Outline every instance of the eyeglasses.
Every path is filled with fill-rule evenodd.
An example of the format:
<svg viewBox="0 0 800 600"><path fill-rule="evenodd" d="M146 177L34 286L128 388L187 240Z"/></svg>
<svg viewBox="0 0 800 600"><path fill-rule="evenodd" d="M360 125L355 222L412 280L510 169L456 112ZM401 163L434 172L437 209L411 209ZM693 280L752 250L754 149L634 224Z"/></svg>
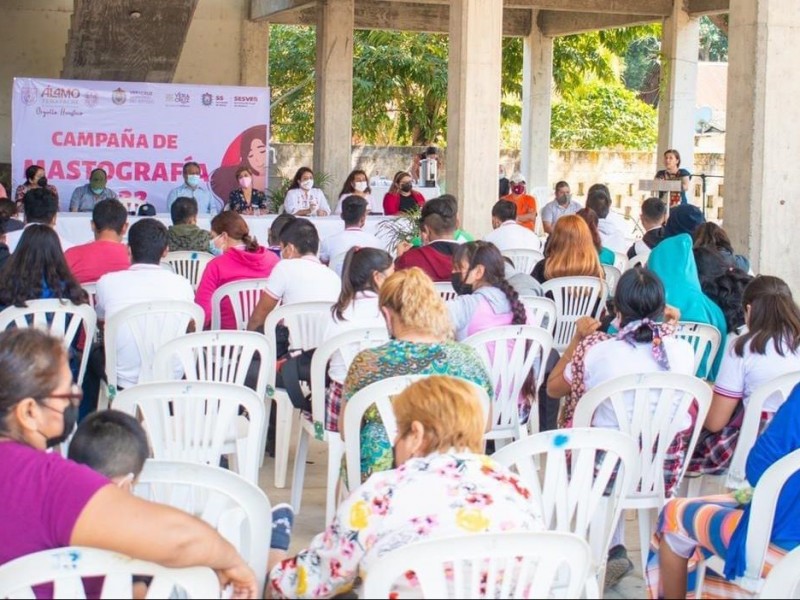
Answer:
<svg viewBox="0 0 800 600"><path fill-rule="evenodd" d="M67 400L74 406L79 406L83 398L83 391L81 387L73 383L70 393L54 394L50 394L43 399L55 398L56 399L63 399Z"/></svg>

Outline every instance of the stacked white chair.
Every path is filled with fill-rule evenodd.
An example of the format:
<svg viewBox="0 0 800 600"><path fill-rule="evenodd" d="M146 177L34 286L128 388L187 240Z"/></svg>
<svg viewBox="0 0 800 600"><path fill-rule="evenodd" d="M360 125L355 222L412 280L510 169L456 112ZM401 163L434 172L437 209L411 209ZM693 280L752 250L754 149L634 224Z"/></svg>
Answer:
<svg viewBox="0 0 800 600"><path fill-rule="evenodd" d="M212 309L211 324L211 330L221 329L221 310L222 302L226 300L231 303L238 330L246 330L248 321L266 288L267 278L248 279L231 282L216 289L212 295L211 304Z"/></svg>
<svg viewBox="0 0 800 600"><path fill-rule="evenodd" d="M713 363L720 349L721 339L721 334L717 328L709 324L684 321L680 321L677 326L675 337L686 340L691 344L694 351L695 361L695 371L698 377L707 377ZM704 357L705 359L705 368L702 370Z"/></svg>
<svg viewBox="0 0 800 600"><path fill-rule="evenodd" d="M629 261L626 254L621 252L614 252L615 256L614 262L613 266L621 273L627 270Z"/></svg>
<svg viewBox="0 0 800 600"><path fill-rule="evenodd" d="M556 305L558 313L556 323L556 331L554 337L554 348L562 354L569 344L575 332L577 320L581 317L588 316L599 318L604 308L604 301L606 296L604 283L601 279L592 277L565 277L551 279L542 284L543 293L550 293Z"/></svg>
<svg viewBox="0 0 800 600"><path fill-rule="evenodd" d="M266 428L264 402L252 390L235 384L178 381L141 384L119 392L114 402L114 408L141 419L149 439L154 459L189 461L218 467L223 456L227 456L232 469L257 486L263 435L262 429Z"/></svg>
<svg viewBox="0 0 800 600"><path fill-rule="evenodd" d="M633 268L637 266L646 267L647 261L649 257L649 252L645 253L639 254L635 256L628 261L628 269Z"/></svg>
<svg viewBox="0 0 800 600"><path fill-rule="evenodd" d="M549 530L573 533L585 538L592 550L594 579L590 578L588 586L594 584L593 596L602 597L607 553L622 510L622 500L634 490L634 484L638 481L639 459L638 444L629 436L618 431L598 428L571 428L566 430L542 432L515 442L497 451L492 457L497 463L516 470L523 482L533 493ZM543 471L539 469L540 462L546 465Z"/></svg>
<svg viewBox="0 0 800 600"><path fill-rule="evenodd" d="M556 304L552 299L542 296L536 296L520 295L519 299L525 307L527 316L529 320L528 324L545 329L553 336L556 328L557 312Z"/></svg>
<svg viewBox="0 0 800 600"><path fill-rule="evenodd" d="M185 251L176 251L168 253L161 263L170 265L172 269L175 273L184 277L191 283L192 287L196 290L202 277L204 271L209 262L215 257L207 252Z"/></svg>
<svg viewBox="0 0 800 600"><path fill-rule="evenodd" d="M513 264L514 270L518 273L530 274L537 263L544 258L543 253L539 250L527 248L518 248L514 249L509 249L502 251L502 255L510 260Z"/></svg>
<svg viewBox="0 0 800 600"><path fill-rule="evenodd" d="M96 282L92 283L85 283L80 286L87 292L87 293L90 306L94 307L96 303Z"/></svg>
<svg viewBox="0 0 800 600"><path fill-rule="evenodd" d="M605 281L608 287L609 295L613 296L616 290L616 287L623 273L615 266L601 264L605 274Z"/></svg>
<svg viewBox="0 0 800 600"><path fill-rule="evenodd" d="M290 351L311 350L321 345L327 326L331 319L331 302L308 302L278 306L268 315L264 327L264 334L273 353L271 359L274 363L277 359L276 353L277 345L275 328L281 322L289 329L290 343ZM274 380L269 383L274 391L276 406L275 487L285 488L289 457L290 443L295 409L285 389L277 388Z"/></svg>
<svg viewBox="0 0 800 600"><path fill-rule="evenodd" d="M191 598L218 598L220 594L219 581L215 572L208 567L168 568L146 561L133 559L110 551L93 548L71 546L37 552L0 565L0 598L37 598L34 588L48 583L53 584L53 598L68 599L86 599L82 578L104 577L101 598L113 599L132 598L132 581L134 575L152 577L146 598L186 597Z"/></svg>
<svg viewBox="0 0 800 600"><path fill-rule="evenodd" d="M436 290L444 301L453 300L457 295L451 283L449 282L433 282Z"/></svg>
<svg viewBox="0 0 800 600"><path fill-rule="evenodd" d="M621 431L639 442L640 456L640 476L638 489L623 500L623 509L638 509L640 548L647 549L657 513L666 501L664 484L663 467L666 453L675 437L681 430L682 420L675 415L688 415L693 402L698 406L686 454L675 484L677 490L696 444L711 403L712 389L703 381L695 377L676 373L659 372L624 376L602 383L587 391L576 405L573 422L573 427L591 427L594 414L601 404L609 402ZM642 572L645 571L647 552L642 552ZM633 401L630 410L626 401L632 393Z"/></svg>
<svg viewBox="0 0 800 600"><path fill-rule="evenodd" d="M332 356L339 351L343 351L345 362L348 366L359 351L386 343L389 339L387 328L365 327L342 333L327 341L316 349L311 364L312 421L301 415L299 420L301 425L295 458L292 488L292 505L296 515L300 510L305 476L306 460L311 439L327 442L328 454L326 504L326 526L330 523L335 513L336 503L335 492L344 451L344 445L339 432L328 430L325 426L326 400L326 388L325 381L328 364Z"/></svg>

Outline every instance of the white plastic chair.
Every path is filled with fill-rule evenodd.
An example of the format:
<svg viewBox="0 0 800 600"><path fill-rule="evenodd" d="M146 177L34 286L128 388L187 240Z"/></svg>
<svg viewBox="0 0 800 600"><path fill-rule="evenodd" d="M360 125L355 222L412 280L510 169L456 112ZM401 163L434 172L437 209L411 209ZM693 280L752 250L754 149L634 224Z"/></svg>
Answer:
<svg viewBox="0 0 800 600"><path fill-rule="evenodd" d="M711 403L712 390L704 381L692 376L667 372L660 372L624 376L602 383L587 391L576 405L573 422L573 427L591 427L594 414L599 406L608 401L615 414L620 430L639 442L640 454L640 476L638 489L623 500L623 509L637 509L639 518L639 536L642 549L648 548L656 514L666 502L663 469L666 451L682 427L682 416L688 414L693 403L697 403L697 412L687 450L674 489L677 490L696 444ZM641 552L642 572L645 572L647 552Z"/></svg>
<svg viewBox="0 0 800 600"><path fill-rule="evenodd" d="M608 294L613 296L622 273L616 266L601 264L605 274L605 281L608 288Z"/></svg>
<svg viewBox="0 0 800 600"><path fill-rule="evenodd" d="M516 248L502 251L502 255L510 260L513 264L514 270L518 273L530 274L537 263L544 258L543 254L540 250L525 248Z"/></svg>
<svg viewBox="0 0 800 600"><path fill-rule="evenodd" d="M614 252L615 257L613 266L621 273L627 270L629 261L625 253L618 252Z"/></svg>
<svg viewBox="0 0 800 600"><path fill-rule="evenodd" d="M223 300L227 299L231 303L238 330L246 330L248 321L266 288L267 278L249 279L235 281L221 286L213 292L211 302L211 330L221 330L221 307Z"/></svg>
<svg viewBox="0 0 800 600"><path fill-rule="evenodd" d="M629 259L627 268L629 269L633 268L637 266L646 267L647 261L649 257L649 252L643 253L637 255L630 259Z"/></svg>
<svg viewBox="0 0 800 600"><path fill-rule="evenodd" d="M300 430L295 458L292 488L292 504L295 514L299 514L304 484L306 463L310 441L316 439L327 443L328 454L326 505L326 526L332 521L336 506L336 490L344 448L342 439L338 431L332 431L325 428L326 399L326 389L325 380L329 361L336 352L341 351L345 352L345 361L348 365L359 351L375 347L388 342L389 336L385 327L364 327L345 332L334 337L319 346L312 357L311 368L312 419L308 420L304 415L300 416Z"/></svg>
<svg viewBox="0 0 800 600"><path fill-rule="evenodd" d="M489 371L494 389L494 397L492 405L492 428L486 435L487 439L497 440L518 440L527 435L528 427L533 432L539 431L538 414L538 399L536 395L544 379L544 368L552 346L552 337L546 330L530 325L508 325L488 329L472 335L463 341L466 345L472 346L481 358ZM531 401L532 407L527 428L519 419L518 400L522 393L523 386L531 371L535 371L535 392Z"/></svg>
<svg viewBox="0 0 800 600"><path fill-rule="evenodd" d="M259 580L259 589L263 589L266 577L265 566L267 562L271 537L271 509L270 502L262 490L235 473L215 467L193 463L148 459L133 492L143 499L177 508L203 520L216 530L233 545L253 570Z"/></svg>
<svg viewBox="0 0 800 600"><path fill-rule="evenodd" d="M343 252L338 254L330 259L329 266L334 272L341 277L343 269L343 265L347 252Z"/></svg>
<svg viewBox="0 0 800 600"><path fill-rule="evenodd" d="M598 319L604 309L605 291L605 285L601 279L593 277L565 277L550 279L542 285L543 294L550 292L557 308L556 331L554 337L554 346L559 353L563 352L569 344L575 332L577 319L584 316L591 316Z"/></svg>
<svg viewBox="0 0 800 600"><path fill-rule="evenodd" d="M279 306L272 310L265 322L264 333L272 352L272 361L277 362L276 352L277 346L275 328L281 321L288 328L290 337L289 344L291 350L308 350L316 348L322 343L327 326L330 321L332 303L324 302L310 302ZM274 379L269 384L275 392L274 399L276 403L275 485L279 488L285 488L289 458L290 443L293 426L293 417L295 409L285 389L277 388Z"/></svg>
<svg viewBox="0 0 800 600"><path fill-rule="evenodd" d="M215 257L207 252L185 251L176 251L168 253L162 262L170 265L175 273L184 277L191 283L192 288L196 290L202 277L204 271L209 262Z"/></svg>
<svg viewBox="0 0 800 600"><path fill-rule="evenodd" d="M574 534L555 532L509 532L505 533L475 533L423 541L403 546L384 555L371 566L366 576L362 597L380 599L412 596L406 593L407 584L400 587L399 594L394 591L396 584L406 584L408 572L414 572L421 590L412 597L437 598L548 598L552 597L575 598L582 597L591 565L591 550L584 540Z"/></svg>
<svg viewBox="0 0 800 600"><path fill-rule="evenodd" d="M452 284L449 282L433 282L436 290L444 301L452 300L457 297L457 294L453 288Z"/></svg>
<svg viewBox="0 0 800 600"><path fill-rule="evenodd" d="M185 335L190 324L194 322L196 330L202 330L204 319L203 309L193 302L177 301L157 301L136 304L121 310L106 320L104 339L107 387L101 389L100 408L107 408L109 403L113 402L118 390L117 362L118 338L121 328L127 328L131 333L139 355L141 363L138 381L147 381L152 379L153 363L157 350L168 341Z"/></svg>
<svg viewBox="0 0 800 600"><path fill-rule="evenodd" d="M95 307L96 301L96 282L92 283L85 283L80 286L87 292L87 293L90 306Z"/></svg>
<svg viewBox="0 0 800 600"><path fill-rule="evenodd" d="M745 555L746 565L745 574L732 582L750 593L758 593L765 580L761 575L769 547L776 507L780 493L787 480L800 470L800 450L795 450L774 463L764 472L754 489L750 509L750 516L746 536ZM714 555L697 565L697 598L701 597L706 568L710 568L719 573L724 573L725 563L720 557ZM769 597L762 592L762 597Z"/></svg>
<svg viewBox="0 0 800 600"><path fill-rule="evenodd" d="M34 587L49 583L53 584L53 598L68 599L82 599L87 597L81 577L104 577L101 598L132 598L132 579L133 575L148 576L153 578L148 588L147 598L185 597L192 598L218 598L220 594L219 581L214 571L208 567L168 568L146 561L134 559L110 551L93 548L70 546L30 554L0 565L0 598L36 598ZM187 595L173 595L177 588Z"/></svg>
<svg viewBox="0 0 800 600"><path fill-rule="evenodd" d="M772 568L769 574L764 581L764 584L758 597L766 599L771 598L777 598L796 599L800 598L800 546L791 551L776 564Z"/></svg>
<svg viewBox="0 0 800 600"><path fill-rule="evenodd" d="M141 419L149 438L154 459L181 460L219 466L222 456L230 454L229 448L233 437L232 469L257 486L262 434L262 429L266 427L264 403L253 390L233 384L179 381L141 384L119 392L112 407ZM246 416L239 414L242 408L247 412Z"/></svg>
<svg viewBox="0 0 800 600"><path fill-rule="evenodd" d="M555 302L551 299L543 296L520 296L519 299L525 307L527 315L529 320L528 324L545 329L553 336L555 332L557 316L557 310Z"/></svg>
<svg viewBox="0 0 800 600"><path fill-rule="evenodd" d="M695 371L697 376L705 378L708 374L720 348L721 340L721 334L717 328L708 324L694 322L682 321L678 323L674 336L678 338L686 340L691 344L695 354ZM701 373L704 357L706 357L705 368Z"/></svg>
<svg viewBox="0 0 800 600"><path fill-rule="evenodd" d="M90 304L75 305L68 301L63 301L56 299L27 300L27 307L8 307L0 312L0 332L12 327L21 328L33 327L47 332L64 340L65 347L69 349L77 339L82 330L84 334L85 345L80 361L77 380L78 386L82 383L88 361L91 344L96 332L96 313Z"/></svg>
<svg viewBox="0 0 800 600"><path fill-rule="evenodd" d="M586 540L592 549L593 565L597 586L592 595L602 597L606 561L609 547L621 514L622 500L634 490L634 485L638 479L639 453L637 442L627 435L617 431L598 428L572 428L563 430L538 433L513 443L497 451L491 458L500 464L516 470L524 484L530 489L541 506L541 511L549 530L574 533ZM539 468L541 455L546 458L544 473ZM606 496L608 484L612 487Z"/></svg>

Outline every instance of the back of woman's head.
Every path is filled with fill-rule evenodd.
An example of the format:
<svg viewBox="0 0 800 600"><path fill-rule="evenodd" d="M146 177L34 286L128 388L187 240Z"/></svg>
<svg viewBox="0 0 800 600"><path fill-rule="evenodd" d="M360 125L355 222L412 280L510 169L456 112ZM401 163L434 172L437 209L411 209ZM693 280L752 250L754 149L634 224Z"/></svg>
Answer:
<svg viewBox="0 0 800 600"><path fill-rule="evenodd" d="M726 321L726 328L728 333L733 333L745 324L745 319L742 299L745 288L752 278L745 272L735 267L735 263L732 257L727 257L719 252L714 246L700 246L693 249L701 289L722 311Z"/></svg>
<svg viewBox="0 0 800 600"><path fill-rule="evenodd" d="M338 300L332 309L332 313L336 319L343 319L343 313L353 301L357 293L367 291L378 292L377 286L374 275L388 270L393 264L392 257L385 250L367 247L353 247L346 253L342 269L342 285L340 295Z"/></svg>
<svg viewBox="0 0 800 600"><path fill-rule="evenodd" d="M705 222L696 227L692 235L694 248L708 246L720 250L725 250L733 255L733 248L727 233L720 226L713 222Z"/></svg>
<svg viewBox="0 0 800 600"><path fill-rule="evenodd" d="M259 245L255 237L250 237L249 227L244 218L239 214L233 211L225 211L216 215L211 222L211 229L214 235L227 234L228 238L235 241L241 241L245 246L246 251L251 252L257 252Z"/></svg>
<svg viewBox="0 0 800 600"><path fill-rule="evenodd" d="M0 305L26 307L26 301L41 298L46 287L55 298L68 300L76 304L88 303L88 296L75 279L66 263L58 235L49 225L33 224L25 228L16 249L0 272Z"/></svg>
<svg viewBox="0 0 800 600"><path fill-rule="evenodd" d="M591 235L593 244L598 252L602 249L602 242L598 227L599 227L599 220L596 212L590 208L584 208L575 213L584 220L589 228Z"/></svg>
<svg viewBox="0 0 800 600"><path fill-rule="evenodd" d="M634 321L646 319L656 321L663 317L665 306L665 291L662 283L656 274L646 269L631 269L626 271L618 281L614 297L614 305L620 319L620 328L624 327ZM646 326L642 326L635 334L634 339L638 342L647 342L652 341L652 330Z"/></svg>
<svg viewBox="0 0 800 600"><path fill-rule="evenodd" d="M782 279L772 276L758 276L753 278L744 290L742 301L744 308L749 311L747 320L748 331L737 339L734 350L738 356L743 356L745 347L749 344L751 351L760 354L765 354L768 343L772 341L777 352L783 357L786 347L793 353L800 347L800 310L794 300L790 288Z"/></svg>
<svg viewBox="0 0 800 600"><path fill-rule="evenodd" d="M41 402L58 387L62 362L65 358L65 350L61 340L35 328L13 328L0 333L0 373L3 373L3 384L0 388L0 432L8 433L7 419L16 404L26 398L33 398Z"/></svg>
<svg viewBox="0 0 800 600"><path fill-rule="evenodd" d="M416 266L393 273L382 285L379 297L380 306L393 312L403 326L436 337L443 341L452 338L453 332L449 313L445 304L429 276Z"/></svg>
<svg viewBox="0 0 800 600"><path fill-rule="evenodd" d="M464 380L446 376L430 376L412 384L393 399L392 406L397 422L398 435L402 437L409 433L413 422L418 422L424 427L425 452L446 452L451 449L476 453L483 453L483 435L485 428L485 419L480 401L473 386Z"/></svg>
<svg viewBox="0 0 800 600"><path fill-rule="evenodd" d="M597 250L594 245L588 225L579 215L566 215L558 219L553 231L548 240L545 267L545 277L549 279L572 276L585 276L602 277L603 273Z"/></svg>

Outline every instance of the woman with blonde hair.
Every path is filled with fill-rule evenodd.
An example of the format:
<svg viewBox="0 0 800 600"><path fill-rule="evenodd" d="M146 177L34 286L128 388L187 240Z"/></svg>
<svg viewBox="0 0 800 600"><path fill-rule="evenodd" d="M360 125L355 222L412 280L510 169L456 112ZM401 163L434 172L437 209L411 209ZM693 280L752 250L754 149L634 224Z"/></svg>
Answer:
<svg viewBox="0 0 800 600"><path fill-rule="evenodd" d="M541 283L554 278L576 276L589 276L603 278L603 272L597 251L595 247L589 227L584 219L577 215L565 215L558 220L545 246L545 258L536 264L531 275Z"/></svg>
<svg viewBox="0 0 800 600"><path fill-rule="evenodd" d="M380 289L378 304L392 339L387 344L360 352L350 366L344 384L341 423L349 399L366 386L389 377L410 374L429 374L450 375L469 380L485 388L491 397L494 391L487 369L473 348L453 341L453 328L447 307L436 290L431 279L419 268L412 268L396 272L385 280ZM365 414L361 432L362 482L373 473L393 468L392 448L376 408L372 406ZM351 488L361 482L350 482Z"/></svg>
<svg viewBox="0 0 800 600"><path fill-rule="evenodd" d="M537 504L530 500L530 492L514 474L482 455L484 418L480 402L470 384L452 377L432 376L412 384L393 399L392 407L397 421L397 436L393 444L398 468L373 475L342 504L328 529L314 538L308 548L290 559L274 543L269 565L268 592L272 597L301 598L332 598L349 590L359 575L364 578L376 560L394 549L420 541L470 533L544 530L544 524ZM414 580L406 579L398 584L397 597L414 597L419 591ZM282 545L288 547L288 538Z"/></svg>

